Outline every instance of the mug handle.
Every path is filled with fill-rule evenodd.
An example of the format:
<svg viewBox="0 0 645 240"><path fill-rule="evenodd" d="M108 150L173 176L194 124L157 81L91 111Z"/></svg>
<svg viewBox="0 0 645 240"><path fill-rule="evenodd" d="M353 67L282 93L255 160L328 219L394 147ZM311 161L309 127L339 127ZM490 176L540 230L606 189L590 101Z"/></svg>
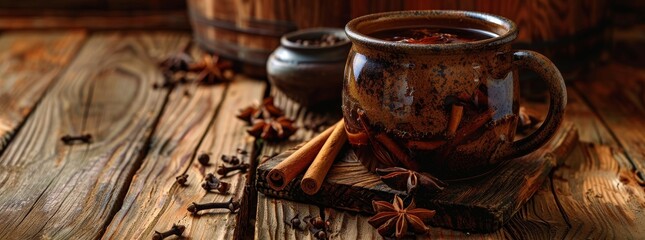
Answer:
<svg viewBox="0 0 645 240"><path fill-rule="evenodd" d="M513 53L513 58L512 63L514 68L523 68L535 72L547 85L550 99L549 110L545 120L541 126L530 135L524 138L506 145L500 153L498 159L509 159L519 157L527 154L538 149L551 139L551 138L558 129L563 120L565 107L567 100L567 93L565 84L562 75L553 63L547 58L539 53L526 50L518 50Z"/></svg>

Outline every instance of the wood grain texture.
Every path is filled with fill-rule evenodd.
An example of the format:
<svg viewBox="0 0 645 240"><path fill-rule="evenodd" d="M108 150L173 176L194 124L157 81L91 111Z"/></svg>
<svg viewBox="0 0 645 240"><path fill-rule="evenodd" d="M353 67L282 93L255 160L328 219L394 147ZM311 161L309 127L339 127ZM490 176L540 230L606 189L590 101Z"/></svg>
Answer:
<svg viewBox="0 0 645 240"><path fill-rule="evenodd" d="M645 184L645 146L644 142L645 136L645 102L645 70L626 65L612 64L603 67L599 67L595 69L587 76L575 84L575 88L578 94L581 95L605 126L606 128L610 130L632 165L632 170L640 183Z"/></svg>
<svg viewBox="0 0 645 240"><path fill-rule="evenodd" d="M258 205L256 219L255 239L309 239L314 240L316 239L311 232L303 228L307 225L303 219L306 217L315 217L320 216L320 209L318 206L269 197L262 194L258 194ZM300 229L291 227L290 220L295 217L301 219Z"/></svg>
<svg viewBox="0 0 645 240"><path fill-rule="evenodd" d="M574 123L580 129L579 133L581 142L587 142L611 146L619 146L610 130L607 129L602 121L585 101L578 91L577 91L572 87L568 87L567 92L568 99L565 114L565 119ZM546 113L546 103L544 109L542 112Z"/></svg>
<svg viewBox="0 0 645 240"><path fill-rule="evenodd" d="M0 36L0 154L4 149L17 129L31 112L43 95L56 80L62 70L69 64L80 48L86 35L84 31L70 31L66 32L41 33L37 32L10 32Z"/></svg>
<svg viewBox="0 0 645 240"><path fill-rule="evenodd" d="M285 221L290 221L297 213L301 219L307 216L321 216L321 209L314 205L303 204L281 199L280 200L260 194L258 196L255 236L256 239L315 239L310 231L295 229L285 225ZM285 111L285 115L295 120L300 129L286 142L276 143L265 143L260 156L273 156L312 138L318 133L323 131L328 127L336 123L341 117L340 106L330 106L330 110L318 112L306 109L287 97L277 89L272 89L271 94L274 98L275 104ZM305 226L303 221L302 227Z"/></svg>
<svg viewBox="0 0 645 240"><path fill-rule="evenodd" d="M623 199L628 198L632 202L642 201L642 197L638 194L637 179L634 174L630 173L631 166L628 161L623 155L615 153L620 147L618 141L602 120L598 118L598 112L587 104L583 96L587 95L569 86L568 93L569 98L565 116L567 120L575 123L580 130L581 147L577 146L569 158L564 162L564 166L556 169L549 180L515 217L503 229L513 238L555 239L576 238L612 238L616 239L635 238L641 238L633 233L638 233L633 224L643 219L642 203L638 209L638 204L609 204L599 201L593 202L583 201L579 199L594 199L596 194L603 199L608 191L611 199ZM615 216L622 226L616 227L607 225L605 218L610 215ZM595 187L590 191L581 188L580 184ZM607 151L611 151L615 157L608 156ZM612 187L606 182L611 182L618 184ZM615 164L619 164L621 168L617 170ZM600 161L598 155L604 155ZM599 189L600 193L592 192ZM589 181L594 183L580 183ZM609 171L606 166L611 166Z"/></svg>
<svg viewBox="0 0 645 240"><path fill-rule="evenodd" d="M557 229L564 232L563 239L584 239L588 238L607 239L642 239L645 234L645 193L631 172L631 164L620 150L597 144L582 143L573 151L569 161L553 173L553 189L556 195L569 227Z"/></svg>
<svg viewBox="0 0 645 240"><path fill-rule="evenodd" d="M234 116L238 109L262 98L265 83L238 76L230 85L200 86L189 90L192 94L188 97L184 95L184 87L175 89L171 95L168 104L160 121L159 130L154 135L150 154L144 160L131 185L122 207L113 220L103 237L105 239L150 239L154 230L163 231L170 229L173 223L186 226L185 236L195 239L231 239L238 215L219 210L204 211L199 215L194 216L185 209L192 202L224 202L231 198L240 199L243 194L245 174L234 174L221 180L231 184L231 190L225 195L213 192L207 194L201 186L207 173L215 173L218 166L222 164L220 156L234 154L237 148L250 150L250 140L244 131L244 124ZM210 166L203 166L195 160L200 153L208 153L211 157ZM175 177L184 173L189 174L187 186L181 186L175 182Z"/></svg>
<svg viewBox="0 0 645 240"><path fill-rule="evenodd" d="M151 33L136 33L128 34L106 33L93 35L70 66L48 93L0 158L0 215L0 239L24 239L43 238L47 239L98 238L117 209L126 192L132 176L139 166L167 95L166 91L154 91L151 86L154 82L163 79L156 63L188 42L188 37L183 34ZM76 135L83 133L93 134L92 144L64 145L59 138L65 134Z"/></svg>

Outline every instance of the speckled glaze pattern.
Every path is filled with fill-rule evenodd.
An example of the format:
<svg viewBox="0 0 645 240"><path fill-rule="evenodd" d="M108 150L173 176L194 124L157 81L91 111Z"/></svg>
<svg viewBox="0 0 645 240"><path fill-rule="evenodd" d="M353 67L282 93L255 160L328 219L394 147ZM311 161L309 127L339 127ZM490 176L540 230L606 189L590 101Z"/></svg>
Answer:
<svg viewBox="0 0 645 240"><path fill-rule="evenodd" d="M410 158L413 163L379 161L374 155L374 144L353 144L362 162L371 169L395 166L402 166L431 173L445 179L473 176L486 171L501 161L526 154L538 148L546 142L560 125L566 102L566 88L558 70L548 59L534 52L512 50L510 44L518 34L515 24L508 19L481 13L456 11L404 11L369 15L352 20L346 27L346 32L353 44L345 68L343 88L343 112L348 133L384 134L395 142ZM550 87L551 107L545 123L536 133L518 142L513 142L519 106L519 87L518 68L526 68L540 74ZM465 43L426 45L391 42L369 37L370 33L381 30L411 26L424 26L428 25L479 29L495 33L498 37ZM456 136L447 131L455 98L466 102ZM411 147L411 142L442 143L434 149ZM360 120L359 111L368 123L368 131Z"/></svg>

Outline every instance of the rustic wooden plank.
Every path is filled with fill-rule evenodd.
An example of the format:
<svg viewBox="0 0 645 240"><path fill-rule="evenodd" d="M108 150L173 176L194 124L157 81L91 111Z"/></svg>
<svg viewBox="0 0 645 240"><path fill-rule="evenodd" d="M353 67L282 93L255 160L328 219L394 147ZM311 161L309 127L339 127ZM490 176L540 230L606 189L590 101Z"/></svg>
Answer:
<svg viewBox="0 0 645 240"><path fill-rule="evenodd" d="M607 66L600 67L591 72L590 75L582 79L575 84L576 91L588 102L592 109L615 137L633 166L637 178L641 183L645 183L645 144L642 143L645 138L645 95L645 70L641 68L617 64L611 64Z"/></svg>
<svg viewBox="0 0 645 240"><path fill-rule="evenodd" d="M43 95L59 74L69 63L82 45L86 35L84 31L67 31L65 32L7 32L0 36L0 154L2 152L16 131L37 104Z"/></svg>
<svg viewBox="0 0 645 240"><path fill-rule="evenodd" d="M505 231L513 238L550 239L562 239L570 236L573 221L569 219L567 212L573 212L573 210L567 210L567 205L561 205L559 197L570 197L561 192L553 190L553 187L560 188L561 181L558 176L562 170L556 170L556 176L549 180L524 207L505 227ZM580 141L615 147L619 146L614 137L597 115L587 104L578 91L571 87L568 87L568 103L565 116L566 119L576 124L579 129ZM580 154L573 154L564 162L578 162L585 161ZM533 103L528 103L534 108L538 105ZM592 208L597 208L597 205L591 205ZM542 103L544 111L545 113L546 107ZM578 216L573 216L573 218L578 218Z"/></svg>
<svg viewBox="0 0 645 240"><path fill-rule="evenodd" d="M161 81L162 75L157 66L157 62L183 47L190 39L184 34L154 33L133 33L129 34L108 33L93 35L84 46L76 59L48 93L0 158L0 193L0 239L31 239L35 238L58 239L98 238L118 208L134 173L138 168L145 153L167 95L166 91L153 90L151 86L155 81ZM65 145L59 140L64 134L76 135L84 133L92 134L92 144Z"/></svg>
<svg viewBox="0 0 645 240"><path fill-rule="evenodd" d="M264 91L265 83L238 75L230 85L200 86L189 90L190 96L184 96L185 85L174 90L159 125L159 131L154 134L150 153L143 162L132 183L123 205L107 229L103 239L150 239L155 230L162 231L169 229L174 224L181 224L186 226L185 236L195 239L231 239L235 226L237 214L230 214L225 211L204 212L193 217L186 209L191 202L224 202L231 198L240 199L244 193L245 174L235 174L222 180L231 184L230 194L206 193L201 185L207 173L214 173L221 164L220 155L234 154L237 148L250 150L252 139L246 136L244 123L235 118L235 114L239 108L260 100ZM210 166L203 166L195 159L202 153L208 153L211 157ZM176 183L175 177L184 173L189 174L187 186L183 187Z"/></svg>
<svg viewBox="0 0 645 240"><path fill-rule="evenodd" d="M552 179L548 178L531 199L514 216L497 234L503 233L506 239L562 239L568 228L566 220L561 213L552 188Z"/></svg>
<svg viewBox="0 0 645 240"><path fill-rule="evenodd" d="M565 116L566 120L574 123L579 128L580 142L588 142L612 146L618 146L616 140L610 131L604 126L602 122L580 95L573 87L568 87L568 98ZM546 113L546 109L542 112Z"/></svg>
<svg viewBox="0 0 645 240"><path fill-rule="evenodd" d="M151 231L155 229L158 217L169 209L185 213L185 206L178 206L174 207L170 204L177 195L182 195L186 189L175 184L175 177L184 173L187 168L192 167L194 153L206 131L210 127L211 119L216 112L225 92L226 84L212 87L198 87L191 91L191 96L184 96L183 91L190 91L188 86L180 86L172 92L159 123L158 129L153 136L149 153L143 161L132 182L124 199L121 208L113 218L103 237L107 239L150 238ZM188 179L191 187L199 188L201 177L192 174ZM167 226L163 225L158 230L164 231ZM164 224L170 220L162 221ZM182 220L178 218L174 221ZM140 231L144 229L149 231Z"/></svg>
<svg viewBox="0 0 645 240"><path fill-rule="evenodd" d="M320 208L315 205L294 202L286 200L272 198L260 193L258 196L258 205L256 219L255 239L309 239L314 240L316 239L311 232L305 229L306 225L305 220L309 217L316 217L320 216ZM300 228L293 228L289 221L295 217L301 220Z"/></svg>
<svg viewBox="0 0 645 240"><path fill-rule="evenodd" d="M309 231L294 229L284 223L288 221L298 214L301 219L307 216L320 216L321 209L317 206L298 203L286 200L279 200L259 194L258 197L255 236L256 239L316 239ZM332 106L325 111L311 111L301 106L287 97L277 89L272 89L271 94L274 98L275 104L285 111L285 115L295 120L300 129L288 141L277 143L265 143L260 156L273 156L312 138L317 134L333 124L341 118L340 106Z"/></svg>
<svg viewBox="0 0 645 240"><path fill-rule="evenodd" d="M645 194L631 170L632 166L622 151L606 146L590 143L582 143L573 151L571 156L553 175L553 189L556 194L558 202L570 227L564 230L564 239L638 239L645 236L645 215L643 211L645 204Z"/></svg>

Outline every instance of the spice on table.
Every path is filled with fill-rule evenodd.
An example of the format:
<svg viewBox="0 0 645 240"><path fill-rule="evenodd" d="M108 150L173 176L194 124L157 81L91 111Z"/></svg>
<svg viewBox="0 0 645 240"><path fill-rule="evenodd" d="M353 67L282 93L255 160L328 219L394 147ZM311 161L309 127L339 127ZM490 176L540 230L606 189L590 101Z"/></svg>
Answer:
<svg viewBox="0 0 645 240"><path fill-rule="evenodd" d="M251 166L248 164L241 164L229 167L222 165L221 165L217 171L218 174L222 176L227 176L230 172L238 170L242 173L245 173L248 169Z"/></svg>
<svg viewBox="0 0 645 240"><path fill-rule="evenodd" d="M283 190L292 180L310 166L325 143L338 124L336 124L315 137L306 143L288 157L273 168L268 174L267 180L271 188L277 191Z"/></svg>
<svg viewBox="0 0 645 240"><path fill-rule="evenodd" d="M273 97L269 97L264 99L261 105L257 106L250 106L245 108L240 111L237 117L251 125L250 129L247 129L247 133L257 138L261 138L268 141L277 141L287 139L299 129L294 124L295 121L283 116L284 112L274 105Z"/></svg>
<svg viewBox="0 0 645 240"><path fill-rule="evenodd" d="M281 117L274 120L272 119L256 120L253 126L247 129L247 133L257 138L261 138L268 141L277 141L287 139L296 132L298 128L294 126L294 121L285 117Z"/></svg>
<svg viewBox="0 0 645 240"><path fill-rule="evenodd" d="M186 185L187 179L189 175L187 174L183 174L179 176L176 176L176 181L179 185L184 186Z"/></svg>
<svg viewBox="0 0 645 240"><path fill-rule="evenodd" d="M227 193L230 188L230 184L226 182L224 182L220 180L211 173L206 174L205 182L200 186L207 191L213 190L217 190L219 192L223 194Z"/></svg>
<svg viewBox="0 0 645 240"><path fill-rule="evenodd" d="M372 201L373 207L376 214L368 220L369 224L376 228L379 234L384 237L394 237L398 239L404 237L408 230L418 234L425 234L429 229L426 225L430 220L435 215L436 211L416 207L414 200L405 208L403 201L399 196L395 196L392 203L384 201Z"/></svg>
<svg viewBox="0 0 645 240"><path fill-rule="evenodd" d="M155 231L152 238L154 240L161 240L173 235L180 237L185 230L185 227L186 226L173 224L172 228L170 230L163 232L161 232Z"/></svg>
<svg viewBox="0 0 645 240"><path fill-rule="evenodd" d="M248 154L248 151L244 149L240 148L236 148L238 149L236 150L238 154L245 156Z"/></svg>
<svg viewBox="0 0 645 240"><path fill-rule="evenodd" d="M316 229L316 230L313 235L315 235L313 236L317 238L315 239L326 239L327 237L327 235L324 229Z"/></svg>
<svg viewBox="0 0 645 240"><path fill-rule="evenodd" d="M198 161L201 165L206 166L210 165L210 157L209 155L205 153L201 153L198 157Z"/></svg>
<svg viewBox="0 0 645 240"><path fill-rule="evenodd" d="M299 214L297 214L286 223L292 227L292 229L296 229L301 230L300 226L301 224L301 220L299 218Z"/></svg>
<svg viewBox="0 0 645 240"><path fill-rule="evenodd" d="M325 223L324 223L323 219L319 216L316 216L309 219L310 222L314 228L320 229L324 228Z"/></svg>
<svg viewBox="0 0 645 240"><path fill-rule="evenodd" d="M234 74L232 67L232 62L221 59L220 57L216 55L204 54L199 62L194 62L188 54L184 52L170 56L159 64L164 76L164 82L152 84L154 88L172 88L177 85L190 83L209 84L232 81Z"/></svg>
<svg viewBox="0 0 645 240"><path fill-rule="evenodd" d="M188 206L187 210L192 213L196 214L200 211L210 209L228 209L231 213L235 212L240 208L240 204L239 201L234 201L232 197L228 202L218 202L199 204L194 202L190 205Z"/></svg>
<svg viewBox="0 0 645 240"><path fill-rule="evenodd" d="M427 173L422 173L399 167L390 167L392 168L376 169L376 171L382 181L387 185L394 189L398 190L405 191L409 194L415 193L418 190L429 191L433 192L436 191L440 191L447 187L447 184Z"/></svg>
<svg viewBox="0 0 645 240"><path fill-rule="evenodd" d="M221 158L222 161L229 164L233 165L237 165L240 164L240 159L236 156L232 156L222 155Z"/></svg>
<svg viewBox="0 0 645 240"><path fill-rule="evenodd" d="M260 120L283 117L284 111L274 105L274 97L266 97L259 106L257 105L252 105L240 110L239 115L238 113L237 118L247 122L249 124L253 124L256 120Z"/></svg>
<svg viewBox="0 0 645 240"><path fill-rule="evenodd" d="M81 135L75 136L68 135L64 135L61 139L65 145L72 145L73 143L78 141L84 143L91 143L92 137L92 135L90 134L85 134Z"/></svg>
<svg viewBox="0 0 645 240"><path fill-rule="evenodd" d="M305 173L301 182L301 188L306 194L313 195L319 191L326 176L338 154L347 141L347 138L345 130L345 124L342 118L335 126L333 131L322 147L313 161Z"/></svg>
<svg viewBox="0 0 645 240"><path fill-rule="evenodd" d="M202 56L202 61L194 63L188 65L188 72L197 72L198 74L195 79L199 82L203 84L212 84L220 82L227 82L232 80L234 76L234 72L232 70L232 63L228 61L222 60L219 56L206 54L207 55Z"/></svg>

